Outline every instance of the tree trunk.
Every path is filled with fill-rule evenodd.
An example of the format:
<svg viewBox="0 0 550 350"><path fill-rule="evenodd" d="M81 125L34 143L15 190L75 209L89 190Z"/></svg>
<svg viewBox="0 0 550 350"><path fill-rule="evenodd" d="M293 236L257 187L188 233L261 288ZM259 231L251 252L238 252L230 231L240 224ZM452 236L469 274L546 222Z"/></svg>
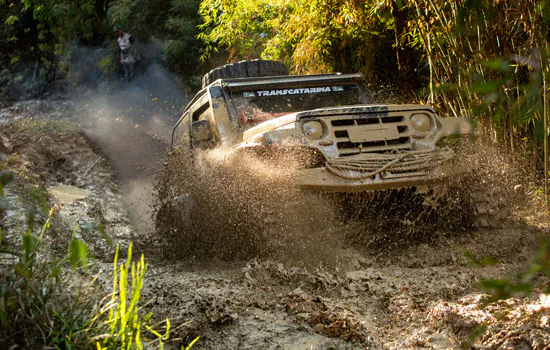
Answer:
<svg viewBox="0 0 550 350"><path fill-rule="evenodd" d="M406 0L392 0L391 5L392 15L394 19L394 30L396 46L396 51L399 75L399 82L400 86L409 89L413 89L417 88L417 80L414 74L414 63L413 50L406 45L407 24L409 17L408 11L406 7Z"/></svg>

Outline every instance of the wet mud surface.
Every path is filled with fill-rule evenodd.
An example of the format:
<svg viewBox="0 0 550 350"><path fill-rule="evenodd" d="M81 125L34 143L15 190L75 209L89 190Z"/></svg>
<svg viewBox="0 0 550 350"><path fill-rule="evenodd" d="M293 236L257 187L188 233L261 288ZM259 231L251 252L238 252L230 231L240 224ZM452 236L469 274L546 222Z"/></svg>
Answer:
<svg viewBox="0 0 550 350"><path fill-rule="evenodd" d="M482 307L483 294L478 287L479 279L513 276L529 264L540 245L540 237L548 234L548 225L543 221L535 225L519 219L508 221L501 228L425 231L429 238L422 239L420 234L393 239L379 239L385 235L378 230L374 234L369 225L346 221L329 227L324 220L333 218L328 215L321 220L283 226L285 233L272 243L268 255L253 249L242 255L217 254L209 248L207 258L165 256L160 248L145 250L149 265L143 294L144 312L152 311L159 320L168 317L172 322L173 346L187 344L198 335L202 337L193 349L400 349L521 348L546 349L550 344L550 298L541 292L546 280L540 279L530 299L513 298ZM164 160L167 143L166 126L170 124L170 106L158 114L160 122L152 121L158 104L137 113L128 106L110 104L107 99L67 102L26 102L0 110L0 152L10 155L13 169L29 176L28 182L43 191L58 212L60 231L71 232L78 223L78 234L91 246L95 255L108 269L113 250L108 241L124 245L132 241L160 246L152 228L155 174ZM25 185L9 187L5 192L17 203L0 217L3 228L21 225ZM271 233L271 208L240 207L245 215L261 213L254 222L242 229ZM498 264L475 267L464 257L463 249L478 257L494 257L500 259ZM301 249L296 242L305 247L317 247L315 233L319 224L324 228L322 234L332 238L326 249ZM240 227L223 225L223 213L209 217L214 229L230 232ZM182 252L191 241L170 241ZM226 241L211 242L215 250L222 251ZM223 196L209 203L214 207L232 196ZM365 244L351 243L345 237L359 237ZM308 235L295 238L295 233L308 231ZM244 188L236 186L233 193L239 195ZM200 244L210 244L208 236ZM262 190L260 195L272 195Z"/></svg>

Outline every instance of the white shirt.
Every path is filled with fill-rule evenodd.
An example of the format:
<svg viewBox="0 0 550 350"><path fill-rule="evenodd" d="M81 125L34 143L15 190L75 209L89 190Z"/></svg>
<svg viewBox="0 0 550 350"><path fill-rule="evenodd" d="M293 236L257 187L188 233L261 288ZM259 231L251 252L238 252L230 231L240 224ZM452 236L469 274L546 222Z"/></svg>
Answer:
<svg viewBox="0 0 550 350"><path fill-rule="evenodd" d="M118 38L118 44L121 50L125 50L131 48L132 46L131 41L130 43L131 34L126 33L125 32L123 36Z"/></svg>

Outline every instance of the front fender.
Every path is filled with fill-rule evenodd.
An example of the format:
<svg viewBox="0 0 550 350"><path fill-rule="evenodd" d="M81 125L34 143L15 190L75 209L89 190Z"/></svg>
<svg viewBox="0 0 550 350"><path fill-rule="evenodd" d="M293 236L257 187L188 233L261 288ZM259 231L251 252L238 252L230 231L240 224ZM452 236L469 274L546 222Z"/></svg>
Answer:
<svg viewBox="0 0 550 350"><path fill-rule="evenodd" d="M293 122L277 128L258 133L248 139L237 147L247 147L250 145L259 144L268 147L276 145L288 146L289 145L308 145L310 142L303 134L297 122Z"/></svg>
<svg viewBox="0 0 550 350"><path fill-rule="evenodd" d="M473 134L473 127L471 123L467 119L459 117L454 117L452 118L438 118L438 119L442 126L439 133L440 137L444 137L454 135L458 135Z"/></svg>

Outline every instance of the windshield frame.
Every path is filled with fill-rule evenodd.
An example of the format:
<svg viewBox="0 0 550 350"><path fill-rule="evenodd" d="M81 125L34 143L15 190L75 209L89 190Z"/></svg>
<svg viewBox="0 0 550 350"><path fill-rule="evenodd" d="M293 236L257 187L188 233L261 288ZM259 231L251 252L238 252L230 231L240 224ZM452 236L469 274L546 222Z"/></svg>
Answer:
<svg viewBox="0 0 550 350"><path fill-rule="evenodd" d="M358 88L359 94L357 100L361 105L373 103L373 99L365 85L364 75L359 73L357 74L332 74L316 75L251 78L229 79L222 81L223 92L228 105L230 121L238 123L240 112L235 105L237 98L233 97L237 94L249 91L265 92L269 90L310 89L314 88L318 89L323 86L328 86L352 85ZM298 108L285 114L299 113L308 110L323 108L334 107L334 105L329 106L317 106L313 108L302 109ZM328 93L337 92L335 91L316 91L315 94ZM270 95L259 95L258 98L272 96ZM359 105L355 102L353 105ZM276 119L277 117L271 118Z"/></svg>

